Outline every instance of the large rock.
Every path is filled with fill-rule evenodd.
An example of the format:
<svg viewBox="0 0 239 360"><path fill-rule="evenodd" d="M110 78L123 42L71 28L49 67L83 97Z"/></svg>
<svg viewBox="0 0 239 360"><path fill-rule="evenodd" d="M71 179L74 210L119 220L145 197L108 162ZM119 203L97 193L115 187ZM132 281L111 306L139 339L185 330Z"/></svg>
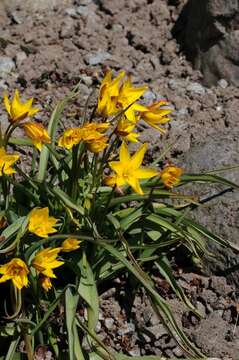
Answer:
<svg viewBox="0 0 239 360"><path fill-rule="evenodd" d="M178 164L186 168L185 171L193 173L200 173L215 169L227 168L234 165L238 165L239 153L239 141L238 143L239 132L235 130L234 134L230 133L217 133L203 142L193 145L190 150L179 160ZM193 211L192 216L200 223L207 227L215 234L235 244L239 247L239 192L235 191L223 195L207 203L203 206ZM213 274L228 276L230 280L239 286L239 265L238 254L227 248L221 247L210 241L208 244L210 251L215 255L215 259L209 259L205 264L205 268L209 275ZM210 195L220 193L225 186L215 185L210 186L199 184L194 187L194 195L197 194L202 198L206 198ZM218 174L239 185L239 169L233 169Z"/></svg>
<svg viewBox="0 0 239 360"><path fill-rule="evenodd" d="M185 6L174 28L173 33L177 38L188 57L193 62L195 67L203 72L204 76L204 80L207 85L212 85L222 78L237 86L239 85L239 29L238 25L239 21L239 0L190 0Z"/></svg>

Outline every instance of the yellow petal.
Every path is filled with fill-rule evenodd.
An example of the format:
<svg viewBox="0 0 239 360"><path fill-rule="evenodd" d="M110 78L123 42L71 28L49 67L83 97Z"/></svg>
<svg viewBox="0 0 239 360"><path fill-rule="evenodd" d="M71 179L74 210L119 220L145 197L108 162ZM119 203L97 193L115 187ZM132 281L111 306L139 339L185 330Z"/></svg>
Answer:
<svg viewBox="0 0 239 360"><path fill-rule="evenodd" d="M130 156L127 145L126 146L125 142L122 142L122 145L121 145L119 154L120 162L125 163L129 162L130 160Z"/></svg>
<svg viewBox="0 0 239 360"><path fill-rule="evenodd" d="M143 161L144 156L147 149L148 144L143 144L131 158L130 161L130 165L131 165L133 169L138 169L141 165Z"/></svg>
<svg viewBox="0 0 239 360"><path fill-rule="evenodd" d="M132 176L132 177L127 178L127 183L132 187L135 192L141 195L143 195L144 194L139 182L138 179Z"/></svg>
<svg viewBox="0 0 239 360"><path fill-rule="evenodd" d="M140 135L136 133L132 132L130 133L125 137L126 139L126 140L136 143L138 142L138 138Z"/></svg>
<svg viewBox="0 0 239 360"><path fill-rule="evenodd" d="M118 175L122 175L123 170L124 168L121 162L119 161L112 161L108 163L110 164L109 165L113 171L115 171Z"/></svg>
<svg viewBox="0 0 239 360"><path fill-rule="evenodd" d="M145 168L140 168L136 170L135 171L135 176L140 179L147 179L152 177L160 175L159 174L159 172L153 169Z"/></svg>
<svg viewBox="0 0 239 360"><path fill-rule="evenodd" d="M11 114L11 106L8 95L5 91L4 93L4 104L7 111L10 116Z"/></svg>

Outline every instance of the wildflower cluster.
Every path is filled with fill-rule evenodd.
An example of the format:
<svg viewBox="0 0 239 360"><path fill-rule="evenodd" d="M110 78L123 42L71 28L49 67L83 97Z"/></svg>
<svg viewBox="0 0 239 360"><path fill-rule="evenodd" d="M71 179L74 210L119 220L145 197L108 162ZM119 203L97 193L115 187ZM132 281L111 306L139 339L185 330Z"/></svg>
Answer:
<svg viewBox="0 0 239 360"><path fill-rule="evenodd" d="M148 105L140 101L148 87L133 85L132 78L123 71L114 78L112 72L108 70L100 85L96 106L89 107L89 98L82 116L74 121L74 126L61 129L60 122L65 126L63 109L79 95L80 84L55 108L47 129L40 122L32 120L37 113L41 120L40 108L33 107L33 98L23 103L17 89L12 100L4 93L3 100L9 119L8 127L0 130L0 283L6 283L5 302L10 298L12 314L0 314L12 320L13 336L6 358L13 358L9 351L17 351L16 338L24 340L28 359L33 359L33 354L38 345L50 347L57 359L64 349L56 322L48 320L61 316L60 305L64 306L66 320L60 332L68 336L67 358L84 358L80 343L82 332L88 332L91 348L96 349L91 358L107 357L109 353L94 333L99 314L99 299L97 293L97 286L127 271L144 287L169 332L179 340L187 354L201 354L181 331L165 301L157 292L148 274L143 269L145 263L153 263L192 312L199 313L172 280L173 273L166 253L179 246L184 246L191 255L198 258L206 251L202 237L206 236L224 245L229 245L189 219L182 211L198 204L198 199L175 190L192 181L207 181L229 183L218 177L183 175L183 170L168 161L161 167L163 159L159 156L152 166L145 166L144 159L148 145L141 142L139 124L143 122L164 134L166 130L164 126L170 119L171 110L167 101L161 99ZM19 146L33 146L31 169L28 173L19 153L11 150L13 143L15 150ZM78 303L87 307L87 324L83 324L78 316ZM13 136L16 128L22 131L27 141ZM136 152L130 153L131 142L136 143ZM8 334L8 322L0 334ZM184 201L179 207L178 201ZM173 206L176 198L177 206ZM75 348L78 353L74 355Z"/></svg>
<svg viewBox="0 0 239 360"><path fill-rule="evenodd" d="M40 281L43 288L48 291L52 286L50 278L57 278L53 272L53 269L58 267L64 264L64 261L59 261L57 258L60 252L70 252L79 248L80 241L73 238L64 240L61 247L53 248L45 248L37 252L30 265L41 275ZM53 217L49 217L49 208L34 208L28 216L28 222L27 231L43 238L48 238L49 235L58 231L54 227L58 220ZM9 262L1 266L0 267L0 273L2 276L0 279L0 283L4 282L11 279L13 283L19 291L24 287L28 287L28 277L29 269L25 262L18 258L14 258Z"/></svg>

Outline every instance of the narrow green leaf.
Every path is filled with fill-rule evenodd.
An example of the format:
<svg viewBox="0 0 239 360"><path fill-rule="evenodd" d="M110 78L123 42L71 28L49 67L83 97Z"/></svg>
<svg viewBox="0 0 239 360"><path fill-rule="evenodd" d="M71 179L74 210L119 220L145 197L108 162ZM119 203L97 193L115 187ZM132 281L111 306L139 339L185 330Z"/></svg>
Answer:
<svg viewBox="0 0 239 360"><path fill-rule="evenodd" d="M79 295L83 298L88 305L87 311L88 315L88 328L94 333L99 317L99 302L97 289L93 273L89 263L84 252L83 255L78 265L80 269L81 273L80 284L79 282L78 291Z"/></svg>
<svg viewBox="0 0 239 360"><path fill-rule="evenodd" d="M60 119L61 116L67 103L68 102L77 94L79 86L79 83L69 94L69 95L64 98L55 108L51 116L48 127L48 132L51 138L52 142L52 146L54 146L56 138L57 129ZM45 146L43 146L40 157L39 169L37 177L37 181L41 182L45 179L46 175L47 166L49 157L49 149Z"/></svg>
<svg viewBox="0 0 239 360"><path fill-rule="evenodd" d="M65 294L65 309L66 323L68 339L69 359L70 360L84 360L84 357L81 348L77 329L75 320L77 307L79 298L79 294L73 294L73 293L72 289L68 288L67 287Z"/></svg>
<svg viewBox="0 0 239 360"><path fill-rule="evenodd" d="M167 258L162 256L156 261L155 262L156 267L157 267L161 274L166 280L170 285L173 290L180 300L195 314L200 317L202 317L202 316L189 300L185 294L183 290L178 284L176 281L169 263L167 259Z"/></svg>
<svg viewBox="0 0 239 360"><path fill-rule="evenodd" d="M11 340L10 346L8 350L7 354L5 358L5 360L15 360L19 359L20 360L20 354L16 354L16 350L21 337L19 336L18 338L12 341Z"/></svg>
<svg viewBox="0 0 239 360"><path fill-rule="evenodd" d="M182 174L181 180L183 183L190 182L199 182L216 183L221 184L232 187L238 190L239 189L239 185L235 184L235 183L230 181L226 179L216 175L204 174L184 174L183 176Z"/></svg>
<svg viewBox="0 0 239 360"><path fill-rule="evenodd" d="M85 211L83 207L74 203L72 199L63 191L60 188L56 187L49 190L54 194L68 207L72 209L77 211L77 212L83 216L85 215Z"/></svg>
<svg viewBox="0 0 239 360"><path fill-rule="evenodd" d="M32 331L31 334L33 336L37 333L46 322L50 316L57 306L59 302L64 294L66 290L70 285L66 286L50 305L49 308L42 319Z"/></svg>
<svg viewBox="0 0 239 360"><path fill-rule="evenodd" d="M102 241L98 244L103 247L108 251L116 258L123 263L128 270L135 276L144 287L146 289L152 300L158 308L159 313L162 321L163 321L164 325L170 333L175 339L177 342L179 338L180 339L179 343L182 348L188 354L192 356L201 356L203 359L203 354L195 347L187 337L182 330L178 325L167 303L157 292L151 284L151 282L147 280L148 276L144 277L142 275L142 271L139 272L137 268L133 265L116 249L109 244ZM175 334L177 335L175 338Z"/></svg>

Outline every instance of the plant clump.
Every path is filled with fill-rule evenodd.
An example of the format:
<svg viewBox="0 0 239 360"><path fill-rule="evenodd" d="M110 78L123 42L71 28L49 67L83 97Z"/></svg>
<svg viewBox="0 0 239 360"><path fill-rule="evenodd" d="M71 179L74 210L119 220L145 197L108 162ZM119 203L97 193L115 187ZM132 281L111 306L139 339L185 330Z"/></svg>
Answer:
<svg viewBox="0 0 239 360"><path fill-rule="evenodd" d="M167 301L157 292L151 277L152 270L163 276L172 289L192 312L200 316L198 311L185 295L183 291L175 281L170 261L175 247L186 248L192 259L198 262L207 251L205 240L215 241L223 246L233 246L228 242L213 234L188 216L190 211L200 205L200 199L184 194L184 185L194 182L218 183L237 188L235 184L212 174L187 174L173 163L160 168L165 151L149 166L145 166L144 159L148 146L140 141L139 123L144 122L164 134L172 112L168 102L162 99L151 104L142 104L140 99L148 87L134 85L131 78L123 70L115 78L109 70L101 82L96 103L92 110L89 106L90 97L86 103L85 110L77 126L62 130L64 119L63 112L72 101L80 95L80 83L56 107L49 121L48 129L32 119L39 109L33 106L33 98L23 103L17 89L11 102L5 93L4 103L9 119L9 126L0 132L0 226L1 233L0 252L0 286L5 286L2 298L3 304L0 337L4 339L0 352L0 358L14 359L21 352L22 359L33 359L37 346L45 346L53 352L56 359L62 359L62 352L67 353L67 359L128 359L124 354L116 354L103 344L96 334L95 330L99 317L99 290L102 285L124 273L133 278L137 286L144 288L157 314L169 333L174 336L184 352L193 358L204 357L186 336L176 321ZM26 174L19 150L24 146L32 146L32 157L31 170ZM87 319L83 322L79 314L80 306L87 310ZM16 127L23 130L24 138L13 137ZM90 352L82 348L82 339L86 334ZM139 143L136 151L131 153L130 142ZM60 327L57 318L63 318Z"/></svg>

